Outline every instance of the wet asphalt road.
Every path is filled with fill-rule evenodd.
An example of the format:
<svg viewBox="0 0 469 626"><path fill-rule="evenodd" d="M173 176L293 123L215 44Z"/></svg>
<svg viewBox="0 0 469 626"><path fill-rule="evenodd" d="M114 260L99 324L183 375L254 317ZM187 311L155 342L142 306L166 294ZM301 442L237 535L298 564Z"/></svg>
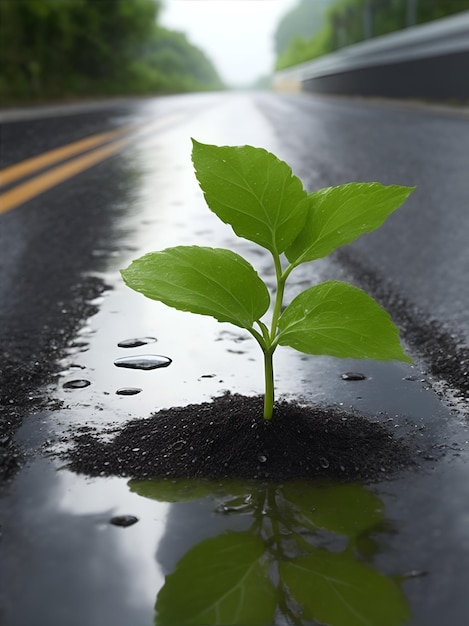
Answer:
<svg viewBox="0 0 469 626"><path fill-rule="evenodd" d="M1 215L0 238L0 341L2 346L0 359L1 401L0 435L4 446L0 452L0 473L7 476L14 472L17 464L11 434L22 418L44 401L36 389L49 380L64 347L71 339L80 319L93 311L86 302L101 291L102 285L82 273L99 268L99 260L92 256L96 247L102 245L108 250L112 243L112 225L117 216L110 213L109 207L114 206L118 190L110 181L119 179L119 164L114 160L105 163L88 172L85 185L80 177L63 184L15 209ZM110 126L116 110L111 106L104 115L100 112L81 116L42 117L1 124L0 130L2 167L9 166Z"/></svg>
<svg viewBox="0 0 469 626"><path fill-rule="evenodd" d="M121 241L120 221L134 192L133 169L122 156L115 156L54 187L12 210L0 214L0 442L0 477L12 475L20 460L11 435L24 416L45 403L43 394L37 393L39 387L50 380L65 346L70 342L80 323L96 309L89 302L103 291L105 284L93 274L103 271L108 261L126 243ZM171 124L175 114L180 114L181 119L206 105L206 98L169 98L153 101L127 101L105 104L72 106L70 115L67 107L0 113L0 161L2 169L84 138L137 123L145 124L163 119ZM16 181L1 189L7 191L16 185ZM38 172L34 172L20 182L27 182Z"/></svg>
<svg viewBox="0 0 469 626"><path fill-rule="evenodd" d="M467 234L469 118L463 112L435 111L426 107L267 94L211 94L114 103L71 115L43 115L1 123L2 167L84 137L134 123L161 120L161 129L176 128L203 113L213 114L215 128L221 107L230 112L233 128L246 126L245 112L256 110L257 137L264 135L311 189L358 179L418 186L412 198L381 230L361 240L320 268L323 277L347 277L375 292L394 313L405 332L414 356L420 349L430 365L442 358L434 345L422 343L420 329L448 342L444 360L461 375L469 328L466 280L469 258L466 249ZM2 473L13 477L22 449L15 446L11 433L26 415L48 402L38 386L54 379L58 361L84 319L99 306L93 300L106 286L106 274L117 271L132 252L132 212L139 202L141 168L150 168L175 171L190 157L154 151L157 161L142 164L131 147L0 216L0 344ZM2 510L7 512L2 546L8 567L0 572L10 591L8 613L22 626L38 606L36 624L62 624L61 609L67 608L67 624L97 624L112 618L113 624L147 624L146 613L136 602L119 603L131 587L139 587L140 562L136 563L130 585L110 536L102 533L108 510L126 501L124 480L110 490L55 470L46 457L40 456L8 487ZM432 575L408 583L417 616L415 624L466 624L467 553L467 483L464 458L457 465L454 451L437 471L412 475L380 488L393 519L399 521L399 532L386 540L392 546L383 561L387 572L431 569ZM373 370L362 405L355 388L342 389L338 396L375 415L384 405L391 415L409 415L408 430L424 423L438 444L466 440L432 394L425 394L414 382L404 381L398 366L391 380L387 363ZM114 419L97 405L100 368L95 368L95 391L80 401L68 397L73 410L64 416L65 421L93 411L102 419ZM31 449L43 439L40 413L20 435ZM28 602L17 603L26 575L41 579L45 557L49 568L43 583L27 590ZM150 194L155 205L166 203L164 175ZM323 393L333 399L338 377L335 371ZM47 602L57 589L66 594L64 604ZM280 383L289 386L293 377L289 371ZM94 348L84 362L101 357ZM115 334L124 334L124 319ZM129 556L137 549L129 540ZM152 549L143 546L153 563ZM162 336L157 349L165 350ZM167 204L173 218L175 205ZM130 505L122 513L136 512ZM62 502L69 493L68 509ZM413 389L402 394L403 385ZM413 407L404 405L412 397Z"/></svg>
<svg viewBox="0 0 469 626"><path fill-rule="evenodd" d="M383 183L416 186L416 190L402 209L393 214L384 227L353 245L353 253L364 265L377 273L381 279L392 281L400 295L427 315L433 317L469 338L469 305L467 283L469 271L469 252L467 244L469 229L469 110L465 116L426 109L340 100L332 101L315 101L308 97L265 100L263 110L287 146L298 171L309 187L334 185L355 180L376 180Z"/></svg>
<svg viewBox="0 0 469 626"><path fill-rule="evenodd" d="M356 282L363 282L393 310L400 324L412 326L409 336L432 357L436 345L427 345L429 336L435 334L456 357L446 354L446 370L440 353L440 373L462 389L466 380L455 366L467 358L465 351L469 338L469 253L467 247L469 228L469 114L463 110L437 110L425 106L268 94L254 94L251 98L276 136L284 157L310 189L357 180L368 180L417 186L417 190L402 209L392 216L383 228L338 253ZM114 156L0 216L0 334L3 407L17 406L31 384L36 386L46 374L79 319L90 311L85 299L103 287L85 275L102 269L109 255L118 254L120 221L136 184L125 156ZM224 94L123 101L0 114L1 168L5 167L73 141L130 124L169 120L174 125L200 111L213 110L232 95ZM436 320L438 328L428 325L428 320Z"/></svg>
<svg viewBox="0 0 469 626"><path fill-rule="evenodd" d="M352 100L344 98L316 100L307 96L264 99L259 106L276 130L290 162L310 189L358 180L415 186L416 190L401 209L392 215L381 229L336 252L335 257L346 270L347 278L365 288L390 311L414 353L423 356L430 372L445 381L462 397L469 396L469 252L467 243L469 230L469 110L465 108L428 107L416 104Z"/></svg>

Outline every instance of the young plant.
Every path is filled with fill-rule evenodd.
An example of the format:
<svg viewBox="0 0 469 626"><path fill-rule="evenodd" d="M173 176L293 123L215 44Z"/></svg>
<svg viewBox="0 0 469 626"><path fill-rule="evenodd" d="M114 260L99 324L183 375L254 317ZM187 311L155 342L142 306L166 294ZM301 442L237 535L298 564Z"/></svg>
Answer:
<svg viewBox="0 0 469 626"><path fill-rule="evenodd" d="M301 264L325 257L338 248L379 227L391 213L401 205L414 189L395 185L384 186L379 183L351 183L307 193L288 165L266 150L249 146L238 147L206 145L193 140L192 158L197 178L209 208L238 235L264 247L271 253L276 279L270 323L263 319L272 301L268 289L253 267L243 258L230 250L195 246L179 246L147 254L133 262L122 274L126 285L148 297L180 310L212 316L220 322L229 322L248 331L256 340L264 355L265 384L264 419L271 420L274 403L273 353L279 345L290 346L304 353L345 358L411 361L400 344L397 330L388 313L363 291L344 282L328 281L309 288L301 293L283 310L285 284L293 270Z"/></svg>

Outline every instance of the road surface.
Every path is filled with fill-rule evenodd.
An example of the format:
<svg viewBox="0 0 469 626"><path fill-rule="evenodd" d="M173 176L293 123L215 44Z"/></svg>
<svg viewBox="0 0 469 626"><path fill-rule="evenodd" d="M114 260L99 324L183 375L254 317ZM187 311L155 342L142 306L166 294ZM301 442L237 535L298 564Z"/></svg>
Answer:
<svg viewBox="0 0 469 626"><path fill-rule="evenodd" d="M75 475L42 452L59 443L66 429L91 424L98 428L151 413L155 408L205 400L227 388L242 393L260 392L257 347L212 322L162 309L124 288L117 271L143 252L181 243L235 247L265 271L264 256L257 259L250 246L238 241L205 209L190 164L190 136L207 143L260 145L287 161L309 190L356 180L417 186L410 200L381 229L299 275L298 283L338 277L352 280L380 298L397 320L416 366L301 358L288 352L279 354L277 378L279 393L350 406L372 417L383 413L402 436L414 436L432 451L428 468L375 487L394 531L372 549L381 570L390 575L412 573L404 585L416 626L465 626L469 609L466 590L469 578L467 443L465 394L452 412L447 407L452 392L464 392L469 333L468 240L469 117L463 110L435 109L429 106L261 93L220 93L125 101L8 113L0 117L2 192L0 196L0 429L2 478L8 478L0 504L0 602L7 625L93 626L104 623L146 625L151 622L155 595L163 573L155 563L156 537L185 527L187 516L172 505L171 527L165 529L166 514L131 493L124 479L90 479ZM158 353L173 357L175 365L143 383L112 366L118 340L155 334ZM138 514L142 522L133 529L108 529L111 512ZM134 383L145 388L143 393L130 399L115 395L115 388ZM339 373L358 368L367 375L364 382L345 383ZM92 382L86 389L66 390L62 384L77 378ZM204 516L195 515L201 536L210 532ZM444 388L422 370L438 372L448 383ZM444 395L443 401L432 391L432 384Z"/></svg>
<svg viewBox="0 0 469 626"><path fill-rule="evenodd" d="M191 120L211 114L220 126L219 137L229 136L229 127L241 127L240 115L256 111L256 118L241 121L248 130L233 135L233 142L244 141L274 147L311 190L354 180L416 185L416 191L401 210L392 216L384 227L336 255L356 282L364 284L391 309L410 342L430 359L435 372L463 391L469 391L465 367L469 334L469 255L467 251L468 229L469 116L464 109L442 110L422 106L260 93L198 95L27 110L0 114L2 180L6 181L0 201L0 325L2 388L2 405L16 414L23 411L18 407L53 368L54 361L82 317L90 313L88 301L102 289L89 273L103 270L111 257L118 268L119 250L130 243L122 240L122 223L137 192L139 164L131 163L138 146L170 128L183 128ZM180 157L190 159L187 142ZM86 162L88 154L105 152ZM53 155L58 148L68 150L65 154ZM96 142L81 146L83 140Z"/></svg>

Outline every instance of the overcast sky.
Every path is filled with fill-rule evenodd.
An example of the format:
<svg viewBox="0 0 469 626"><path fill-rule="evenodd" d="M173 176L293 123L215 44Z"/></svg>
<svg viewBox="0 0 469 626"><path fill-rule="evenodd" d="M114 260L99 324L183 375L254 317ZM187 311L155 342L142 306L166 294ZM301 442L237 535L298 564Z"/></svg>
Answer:
<svg viewBox="0 0 469 626"><path fill-rule="evenodd" d="M163 0L164 6L159 19L161 24L173 30L183 31L191 42L203 50L214 64L223 80L232 87L251 83L258 78L272 71L275 61L273 38L279 20L291 7L296 5L299 0Z"/></svg>

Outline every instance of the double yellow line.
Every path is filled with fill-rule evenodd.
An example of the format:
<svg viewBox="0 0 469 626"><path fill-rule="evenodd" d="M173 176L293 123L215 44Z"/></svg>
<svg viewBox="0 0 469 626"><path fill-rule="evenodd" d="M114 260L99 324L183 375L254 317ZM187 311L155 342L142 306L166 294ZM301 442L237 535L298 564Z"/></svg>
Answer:
<svg viewBox="0 0 469 626"><path fill-rule="evenodd" d="M137 128L134 126L126 126L114 131L97 134L87 138L47 152L4 169L0 171L0 215L14 208L65 180L96 164L124 148L133 138L132 131ZM77 157L35 176L16 186L1 193L1 187L9 184L77 155Z"/></svg>

